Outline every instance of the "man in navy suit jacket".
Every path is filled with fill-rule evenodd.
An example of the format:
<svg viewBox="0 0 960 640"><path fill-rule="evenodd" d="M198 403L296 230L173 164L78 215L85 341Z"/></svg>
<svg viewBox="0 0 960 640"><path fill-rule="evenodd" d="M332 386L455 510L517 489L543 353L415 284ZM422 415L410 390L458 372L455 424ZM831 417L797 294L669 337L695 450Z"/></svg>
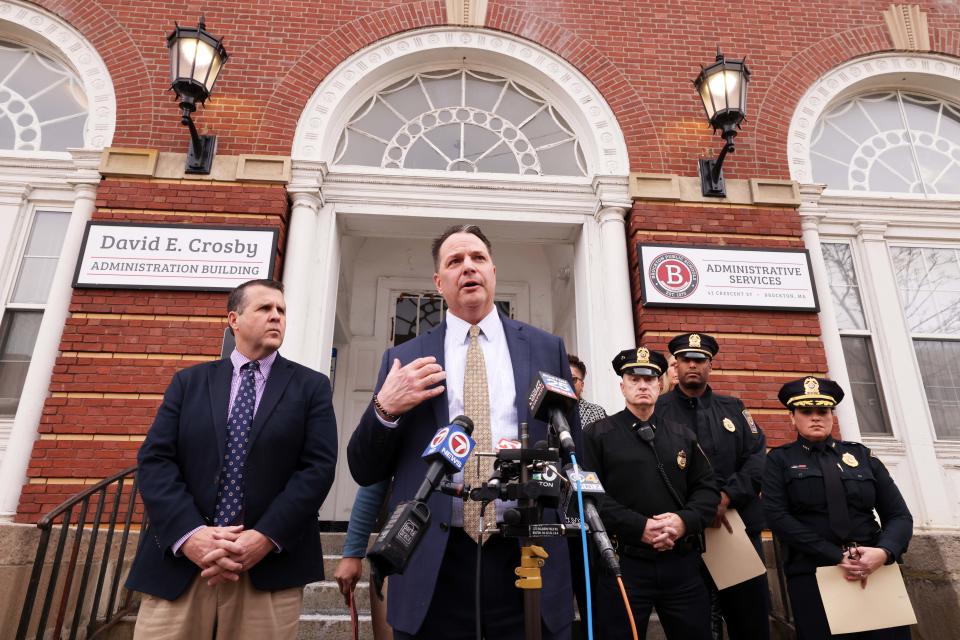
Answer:
<svg viewBox="0 0 960 640"><path fill-rule="evenodd" d="M278 356L285 329L285 307L281 283L255 279L236 288L228 298L228 321L235 335L236 348L230 358L182 369L173 378L138 455L138 485L150 521L131 569L126 588L144 593L134 638L232 638L236 637L293 638L296 634L304 585L324 578L317 514L333 482L337 454L336 429L328 377ZM235 419L234 405L243 401L252 405L252 416L241 422ZM238 504L228 507L227 488Z"/></svg>
<svg viewBox="0 0 960 640"><path fill-rule="evenodd" d="M498 313L494 304L496 273L487 239L476 225L453 226L434 242L435 283L448 308L444 323L427 333L385 352L374 395L348 445L348 460L352 475L363 486L394 477L390 510L399 502L411 498L422 481L427 467L420 455L438 428L449 424L452 417L463 412L463 390L468 326L478 324L489 390L492 442L477 442L477 450L490 451L502 437L517 440L517 424L528 421L531 442L548 439L548 425L530 418L527 400L532 380L539 370L570 379L567 356L561 339ZM465 532L461 502L436 492L428 500L433 520L402 575L391 576L387 616L397 639L474 639L475 543ZM500 639L524 638L523 595L514 585L519 558L519 543L494 534L483 546L482 616L484 637ZM542 572L543 582L541 606L544 638L568 638L573 614L568 546L565 540L557 538L542 541L549 555ZM580 436L579 422L573 410L569 419L577 442Z"/></svg>

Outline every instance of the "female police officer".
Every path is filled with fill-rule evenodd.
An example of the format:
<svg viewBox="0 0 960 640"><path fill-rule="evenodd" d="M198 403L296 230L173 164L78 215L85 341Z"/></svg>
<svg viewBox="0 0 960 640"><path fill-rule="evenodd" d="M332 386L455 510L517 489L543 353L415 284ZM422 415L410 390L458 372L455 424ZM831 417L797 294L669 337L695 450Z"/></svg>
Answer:
<svg viewBox="0 0 960 640"><path fill-rule="evenodd" d="M912 534L912 518L900 493L884 465L863 444L834 440L831 436L833 425L833 408L844 396L843 390L833 381L812 377L786 383L779 392L779 399L790 411L790 418L798 433L797 441L771 450L763 474L762 501L767 524L787 547L785 567L789 594L800 640L831 638L815 575L817 566L839 565L851 581L863 580L880 567L898 560L905 551ZM845 638L897 639L910 637L908 626L841 636ZM874 508L879 515L881 524L874 518Z"/></svg>

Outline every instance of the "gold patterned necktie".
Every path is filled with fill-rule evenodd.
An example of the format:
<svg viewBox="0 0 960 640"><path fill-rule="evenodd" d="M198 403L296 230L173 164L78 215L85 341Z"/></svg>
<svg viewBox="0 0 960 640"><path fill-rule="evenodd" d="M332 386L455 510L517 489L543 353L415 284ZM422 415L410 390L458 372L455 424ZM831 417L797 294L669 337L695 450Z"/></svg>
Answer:
<svg viewBox="0 0 960 640"><path fill-rule="evenodd" d="M480 327L473 324L469 330L470 341L467 351L463 394L465 415L472 419L475 427L472 436L476 443L476 450L466 463L464 470L464 483L477 487L488 480L493 472L493 462L491 458L477 455L478 451L490 451L492 447L489 394L484 357L479 341ZM478 501L470 500L464 502L463 518L464 530L475 542L479 542L479 521L482 504Z"/></svg>

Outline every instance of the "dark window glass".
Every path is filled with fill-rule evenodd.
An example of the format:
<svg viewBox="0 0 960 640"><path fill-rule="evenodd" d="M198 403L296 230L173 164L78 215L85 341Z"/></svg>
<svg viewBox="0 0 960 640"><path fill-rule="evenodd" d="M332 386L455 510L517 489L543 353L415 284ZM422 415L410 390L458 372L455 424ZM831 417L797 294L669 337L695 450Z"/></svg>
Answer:
<svg viewBox="0 0 960 640"><path fill-rule="evenodd" d="M20 311L8 310L0 326L0 416L12 417L16 412L42 317L42 311Z"/></svg>
<svg viewBox="0 0 960 640"><path fill-rule="evenodd" d="M422 333L440 325L443 321L446 306L442 297L436 293L402 293L397 297L395 306L393 324L393 345L397 346L416 337ZM513 318L513 309L509 300L496 300L495 305L498 310L508 317Z"/></svg>
<svg viewBox="0 0 960 640"><path fill-rule="evenodd" d="M960 341L914 339L914 346L936 434L939 439L960 439L960 359Z"/></svg>
<svg viewBox="0 0 960 640"><path fill-rule="evenodd" d="M861 432L868 434L889 434L891 431L882 400L883 396L871 340L869 336L842 336L841 339L851 388L850 390L858 419Z"/></svg>

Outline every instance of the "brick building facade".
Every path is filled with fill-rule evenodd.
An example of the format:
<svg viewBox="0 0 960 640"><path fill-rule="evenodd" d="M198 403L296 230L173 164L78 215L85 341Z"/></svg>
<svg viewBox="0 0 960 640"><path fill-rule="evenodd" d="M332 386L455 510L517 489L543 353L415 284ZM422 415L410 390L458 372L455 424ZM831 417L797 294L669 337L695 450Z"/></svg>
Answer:
<svg viewBox="0 0 960 640"><path fill-rule="evenodd" d="M285 356L331 373L343 447L369 395L380 351L397 337L398 300L430 299L428 240L452 220L477 220L494 239L505 304L516 317L559 334L589 365L587 396L614 411L622 406L608 362L614 352L638 343L661 349L677 331L714 333L722 343L712 379L716 390L741 396L775 446L794 437L775 393L790 377L830 374L858 396L838 413L840 434L869 443L892 469L922 528L960 527L960 427L950 409L960 405L960 373L930 384L929 371L949 359L960 336L960 266L931 285L929 264L960 248L960 15L954 3L931 0L909 5L766 0L746 6L738 2L420 1L236 1L204 7L206 23L231 52L210 102L196 114L199 128L217 136L217 156L210 176L183 174L187 138L170 92L165 32L198 19L196 5L177 1L132 3L115 0L2 0L0 6L0 69L24 56L46 56L85 98L85 126L71 138L34 145L15 123L0 150L0 308L7 342L14 318L35 314L34 342L15 358L8 343L0 344L0 367L19 362L0 427L3 444L1 513L27 523L83 486L131 463L173 371L219 356L223 337L225 293L71 287L87 220L278 229L275 276L286 283L289 315ZM505 106L466 100L467 87L485 83L553 118L539 135L569 136L570 154L558 160L539 147L535 172L524 172L523 153L511 145L520 168L456 171L419 159L412 143L392 165L388 151L409 125L375 113L387 96L420 82L432 109L444 78L462 82L464 107L487 118ZM645 307L641 294L637 243L809 250L820 312ZM696 159L715 156L722 143L707 125L691 81L719 47L732 58L746 56L752 72L746 122L724 167L728 198L701 197ZM59 259L46 296L24 303L17 298L39 212L63 213ZM345 521L354 489L343 465L323 519ZM907 145L914 164L884 180L879 154ZM862 138L843 110L861 109L880 135L900 136L894 144ZM922 290L937 321L915 321L908 293ZM898 105L907 126L885 125L873 105ZM928 140L909 127L914 113L937 114ZM918 284L902 274L927 264ZM874 178L857 178L862 154ZM11 124L18 117L1 95Z"/></svg>

